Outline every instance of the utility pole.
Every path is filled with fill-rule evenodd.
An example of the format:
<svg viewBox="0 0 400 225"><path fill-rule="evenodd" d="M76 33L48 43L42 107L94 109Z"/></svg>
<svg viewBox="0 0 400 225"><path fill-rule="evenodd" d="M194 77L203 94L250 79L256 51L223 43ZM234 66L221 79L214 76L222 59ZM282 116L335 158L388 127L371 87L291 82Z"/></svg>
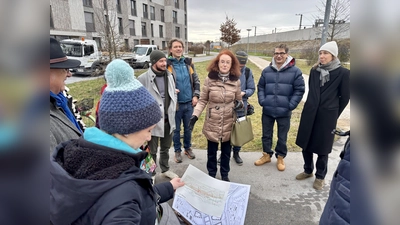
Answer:
<svg viewBox="0 0 400 225"><path fill-rule="evenodd" d="M254 37L255 37L254 44L254 49L255 55L257 53L256 48L256 27L258 26L252 26L255 28Z"/></svg>
<svg viewBox="0 0 400 225"><path fill-rule="evenodd" d="M249 54L249 32L252 30L249 28L246 30L248 31L248 35L247 46L247 54Z"/></svg>
<svg viewBox="0 0 400 225"><path fill-rule="evenodd" d="M302 18L303 14L294 14L297 16L301 15L300 16L300 20L299 29L300 31L302 24Z"/></svg>
<svg viewBox="0 0 400 225"><path fill-rule="evenodd" d="M324 23L322 31L321 42L321 46L326 43L327 33L328 28L329 30L329 22L331 6L331 0L327 0L326 3L325 14L324 19Z"/></svg>

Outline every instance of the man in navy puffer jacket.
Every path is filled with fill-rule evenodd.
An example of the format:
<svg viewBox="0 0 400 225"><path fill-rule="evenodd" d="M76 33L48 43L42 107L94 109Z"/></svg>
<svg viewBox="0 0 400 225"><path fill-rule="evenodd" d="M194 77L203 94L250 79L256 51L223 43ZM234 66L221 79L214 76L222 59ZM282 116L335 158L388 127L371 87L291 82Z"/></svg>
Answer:
<svg viewBox="0 0 400 225"><path fill-rule="evenodd" d="M255 161L254 165L259 166L271 162L271 158L274 153L271 149L272 145L273 127L276 120L278 127L278 141L275 150L275 155L277 159L277 168L280 172L285 170L285 165L283 160L286 156L287 152L287 148L286 144L288 131L290 127L291 111L297 107L303 96L305 89L304 81L301 70L295 66L295 59L288 54L288 48L285 44L281 44L274 48L274 56L270 65L263 70L258 85L258 103L263 107L262 122L262 133L263 155L259 160Z"/></svg>

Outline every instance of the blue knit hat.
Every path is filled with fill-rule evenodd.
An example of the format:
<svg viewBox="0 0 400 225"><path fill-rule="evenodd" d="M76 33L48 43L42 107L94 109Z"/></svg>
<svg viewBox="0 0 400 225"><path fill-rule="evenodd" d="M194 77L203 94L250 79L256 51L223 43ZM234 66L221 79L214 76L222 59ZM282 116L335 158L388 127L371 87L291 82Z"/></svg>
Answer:
<svg viewBox="0 0 400 225"><path fill-rule="evenodd" d="M130 134L147 128L159 122L162 116L161 111L157 102L153 96L148 91L136 78L134 75L134 71L130 65L124 61L119 59L117 59L110 62L106 68L105 77L107 81L107 86L100 100L99 115L99 124L102 130L110 134Z"/></svg>

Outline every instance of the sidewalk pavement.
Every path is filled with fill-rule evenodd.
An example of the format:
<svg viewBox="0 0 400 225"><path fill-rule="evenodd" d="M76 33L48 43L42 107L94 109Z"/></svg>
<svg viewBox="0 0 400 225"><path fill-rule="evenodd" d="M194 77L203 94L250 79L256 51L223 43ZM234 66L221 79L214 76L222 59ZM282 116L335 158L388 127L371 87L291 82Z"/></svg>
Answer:
<svg viewBox="0 0 400 225"><path fill-rule="evenodd" d="M240 155L244 162L242 166L238 166L231 157L229 179L233 182L251 185L251 188L247 210L245 224L259 225L318 225L319 220L328 197L330 184L335 170L340 159L339 155L347 138L343 137L334 143L333 150L329 157L328 172L325 179L326 183L322 191L317 191L312 187L315 177L300 181L296 180L294 176L303 171L303 160L301 152L289 152L284 160L286 165L285 171L281 172L277 170L275 157L272 158L272 162L261 166L255 166L254 163L262 155L261 151L255 152L241 152ZM170 170L182 177L189 164L191 164L207 174L206 164L207 162L207 150L193 149L196 158L192 160L183 155L183 163L176 163L174 160L174 151L172 147L169 152L170 159L169 160ZM162 176L159 168L157 168L156 183L170 180ZM218 171L216 178L221 179Z"/></svg>
<svg viewBox="0 0 400 225"><path fill-rule="evenodd" d="M247 210L245 224L258 225L318 225L320 217L322 213L329 194L330 184L334 173L340 160L339 154L342 150L347 138L342 136L339 140L334 143L332 152L329 156L328 169L323 190L317 191L312 187L315 177L300 181L296 181L295 177L298 173L303 172L303 160L301 152L289 152L284 160L286 165L285 171L281 172L277 170L275 157L272 158L272 162L261 166L255 166L254 162L262 156L261 150L256 152L241 152L240 155L244 162L242 166L238 166L231 157L229 179L233 182L251 185L251 188ZM169 162L170 170L182 176L190 164L207 173L206 165L207 161L207 150L193 149L196 156L192 161L183 155L183 162L178 164L174 160L174 150L172 147L169 152L170 158ZM269 65L269 62L259 57L249 56L249 59L260 68L263 69ZM157 167L156 183L170 180L161 175L161 171ZM306 93L308 90L308 75L304 74L306 86ZM217 179L221 178L219 173L217 173ZM350 111L349 105L347 110ZM316 161L316 154L314 158Z"/></svg>

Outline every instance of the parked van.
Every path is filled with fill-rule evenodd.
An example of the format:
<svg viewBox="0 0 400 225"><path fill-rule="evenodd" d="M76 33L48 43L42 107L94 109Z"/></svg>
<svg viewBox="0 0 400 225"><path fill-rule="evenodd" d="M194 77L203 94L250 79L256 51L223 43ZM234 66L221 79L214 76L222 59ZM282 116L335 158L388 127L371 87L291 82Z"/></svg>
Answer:
<svg viewBox="0 0 400 225"><path fill-rule="evenodd" d="M137 45L132 49L134 60L133 58L132 66L135 68L142 68L147 69L151 65L150 60L150 53L154 50L158 50L158 47L155 45Z"/></svg>

